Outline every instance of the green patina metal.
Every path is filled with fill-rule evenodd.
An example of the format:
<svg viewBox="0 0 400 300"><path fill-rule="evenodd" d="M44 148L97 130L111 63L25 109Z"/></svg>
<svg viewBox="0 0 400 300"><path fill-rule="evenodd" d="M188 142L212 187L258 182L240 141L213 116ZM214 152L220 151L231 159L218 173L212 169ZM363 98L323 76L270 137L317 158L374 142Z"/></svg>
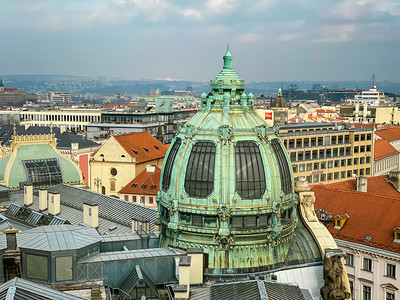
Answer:
<svg viewBox="0 0 400 300"><path fill-rule="evenodd" d="M262 270L285 261L297 222L297 198L293 191L293 176L287 154L275 133L254 111L254 95L244 93L245 84L232 68L232 57L228 50L224 57L224 65L222 70L211 83L211 91L208 95L203 93L201 97L201 110L186 125L180 128L167 154L162 171L161 189L158 195L158 216L162 225L161 247L173 246L185 249L190 248L201 248L207 256L209 272L216 274L229 273L238 273ZM199 186L207 184L204 176L212 165L203 161L194 162L189 159L195 145L202 141L215 146L215 161L213 170L209 174L213 174L212 192L205 196L194 196L185 187L188 168L193 168L192 164L197 163L197 169L202 168L198 181ZM250 176L249 170L261 164L264 177L265 191L257 197L244 196L244 192L239 192L237 186L238 174L242 171L235 165L240 158L235 151L245 142L255 148L261 158L247 156L243 166L248 171L243 177ZM256 189L261 185L251 186Z"/></svg>

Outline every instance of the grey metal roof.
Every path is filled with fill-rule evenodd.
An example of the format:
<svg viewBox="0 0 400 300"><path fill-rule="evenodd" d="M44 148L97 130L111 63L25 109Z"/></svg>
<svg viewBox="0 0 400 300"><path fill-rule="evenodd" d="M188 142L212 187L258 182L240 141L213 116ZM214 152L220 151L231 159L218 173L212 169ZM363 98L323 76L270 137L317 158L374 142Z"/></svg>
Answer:
<svg viewBox="0 0 400 300"><path fill-rule="evenodd" d="M150 288L150 289L157 298L160 299L160 295L157 289L155 284L147 275L137 264L135 267L125 280L120 287L120 291L122 291L123 292L121 296L122 299L131 299L130 294L130 293L134 288L138 287L143 288L143 287Z"/></svg>
<svg viewBox="0 0 400 300"><path fill-rule="evenodd" d="M281 283L257 280L247 280L245 281L241 281L221 283L215 283L208 287L199 287L191 289L191 295L190 299L195 300L209 299L214 300L220 299L241 300L258 300L307 300L312 299L307 290L301 289L296 285L285 284Z"/></svg>
<svg viewBox="0 0 400 300"><path fill-rule="evenodd" d="M150 224L152 230L154 226L156 211L151 209L122 200L88 191L80 188L72 188L67 185L59 185L48 190L55 192L57 187L60 191L61 205L60 215L52 216L49 225L54 225L68 223L75 225L80 225L83 221L83 203L87 198L99 204L99 217L98 232L103 235L109 235L132 234L132 225L130 216L138 216L143 210L145 215L149 215L154 219ZM2 201L1 204L10 207L6 213L8 217L12 219L14 223L19 224L17 228L21 230L25 230L34 226L27 224L23 219L19 220L17 214L19 210L24 209L23 195L22 191L14 191L10 193L10 199L6 201ZM29 210L35 211L39 212L39 203L37 195L34 194L34 199L33 204L29 206ZM45 210L42 214L49 216ZM90 198L100 198L96 200ZM120 214L121 218L117 218Z"/></svg>
<svg viewBox="0 0 400 300"><path fill-rule="evenodd" d="M172 256L184 255L187 253L182 250L174 248L152 248L150 249L145 249L125 251L104 252L96 255L80 262L82 263L105 262L109 261L137 259L150 258Z"/></svg>
<svg viewBox="0 0 400 300"><path fill-rule="evenodd" d="M33 282L31 281L15 277L17 278L8 281L0 286L0 299L14 300L18 300L22 299L27 300L80 300L84 299L58 291L52 289Z"/></svg>
<svg viewBox="0 0 400 300"><path fill-rule="evenodd" d="M49 188L49 192L59 192L61 196L61 204L67 206L77 209L83 210L83 203L89 200L99 205L99 217L127 226L131 229L132 223L132 218L138 219L140 218L144 218L150 221L150 229L154 231L154 224L156 221L156 210L145 206L133 203L120 199L100 194L80 188L64 184L60 184Z"/></svg>
<svg viewBox="0 0 400 300"><path fill-rule="evenodd" d="M87 246L101 241L101 237L95 229L90 227L82 227L62 224L62 225L42 226L17 234L17 241L19 248L32 249L44 251L52 251L71 250L80 249Z"/></svg>
<svg viewBox="0 0 400 300"><path fill-rule="evenodd" d="M29 229L33 228L33 226L25 224L20 223L6 217L5 215L1 214L0 215L0 232L1 232L9 228L13 228L17 229L21 231L29 230Z"/></svg>

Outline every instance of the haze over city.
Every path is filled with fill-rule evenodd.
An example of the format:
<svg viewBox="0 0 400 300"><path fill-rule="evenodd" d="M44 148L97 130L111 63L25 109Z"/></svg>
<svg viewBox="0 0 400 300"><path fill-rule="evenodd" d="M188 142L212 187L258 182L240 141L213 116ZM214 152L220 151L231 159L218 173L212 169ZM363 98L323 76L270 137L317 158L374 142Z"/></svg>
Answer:
<svg viewBox="0 0 400 300"><path fill-rule="evenodd" d="M248 81L331 80L368 80L374 72L378 80L400 81L398 70L400 41L400 3L394 0L336 1L244 1L222 0L194 1L112 0L90 1L14 1L7 0L2 2L0 13L1 40L0 55L2 59L0 74L6 75L21 74L66 74L84 76L131 79L146 78L171 78L185 80L209 80L212 73L216 73L227 44L230 45L234 66L240 76Z"/></svg>

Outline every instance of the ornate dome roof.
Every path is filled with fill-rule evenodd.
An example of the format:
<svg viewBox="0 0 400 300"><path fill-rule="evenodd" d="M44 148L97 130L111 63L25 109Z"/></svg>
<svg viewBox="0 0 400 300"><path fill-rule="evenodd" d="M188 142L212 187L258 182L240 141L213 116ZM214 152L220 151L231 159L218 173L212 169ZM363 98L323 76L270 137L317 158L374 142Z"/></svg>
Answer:
<svg viewBox="0 0 400 300"><path fill-rule="evenodd" d="M278 93L278 97L274 99L273 104L272 102L272 107L279 108L287 108L288 106L287 102L286 102L285 98L282 97L282 89L279 89Z"/></svg>
<svg viewBox="0 0 400 300"><path fill-rule="evenodd" d="M293 191L293 177L286 151L274 132L254 111L254 95L244 93L244 82L232 69L232 57L228 50L224 57L224 68L211 83L211 93L201 95L201 110L188 121L186 125L180 128L167 153L162 170L161 179L161 189L157 197L159 218L162 225L161 247L200 248L208 255L208 268L217 273L252 271L264 269L284 261L287 254L297 220L295 195Z"/></svg>

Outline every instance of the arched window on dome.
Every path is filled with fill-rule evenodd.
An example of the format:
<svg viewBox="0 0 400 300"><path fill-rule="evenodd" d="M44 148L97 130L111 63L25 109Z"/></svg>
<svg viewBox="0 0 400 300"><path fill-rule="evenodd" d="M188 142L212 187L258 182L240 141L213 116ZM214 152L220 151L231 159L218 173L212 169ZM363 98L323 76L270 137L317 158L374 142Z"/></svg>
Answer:
<svg viewBox="0 0 400 300"><path fill-rule="evenodd" d="M189 196L198 198L207 197L213 191L214 187L214 172L215 160L216 148L214 143L210 142L198 142L194 144L194 145L190 154L187 166L185 178L185 182L184 187Z"/></svg>
<svg viewBox="0 0 400 300"><path fill-rule="evenodd" d="M235 149L236 178L236 189L239 195L244 199L260 199L266 190L266 181L264 167L259 147L254 141L241 141L236 144Z"/></svg>
<svg viewBox="0 0 400 300"><path fill-rule="evenodd" d="M292 184L290 171L287 159L286 158L284 151L281 144L278 139L272 139L271 144L277 159L280 173L281 181L281 187L282 191L286 194L288 194L292 192Z"/></svg>
<svg viewBox="0 0 400 300"><path fill-rule="evenodd" d="M175 142L172 146L171 150L167 158L167 160L165 164L162 182L162 190L166 192L169 188L171 180L171 174L175 159L181 144L181 139L177 138Z"/></svg>

